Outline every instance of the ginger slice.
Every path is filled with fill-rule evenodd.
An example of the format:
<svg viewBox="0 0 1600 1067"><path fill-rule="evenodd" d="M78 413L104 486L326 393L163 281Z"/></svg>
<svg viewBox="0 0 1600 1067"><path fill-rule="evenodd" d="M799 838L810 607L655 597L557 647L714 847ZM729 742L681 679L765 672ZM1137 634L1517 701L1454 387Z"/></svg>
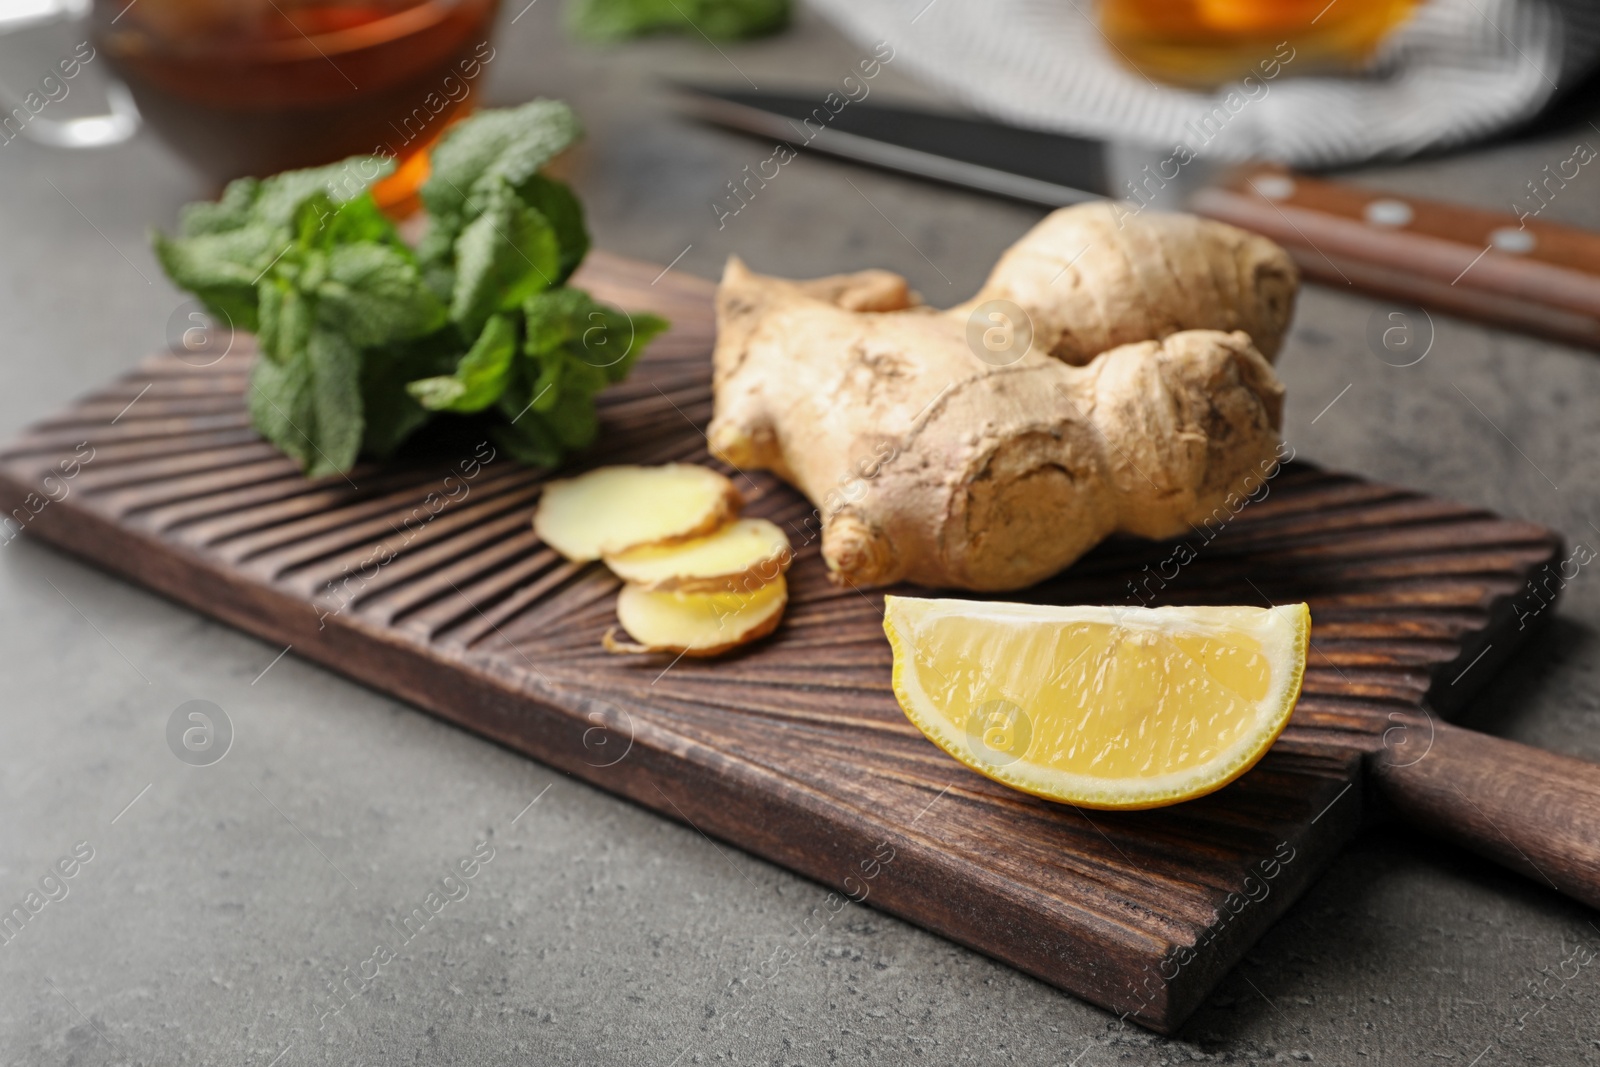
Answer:
<svg viewBox="0 0 1600 1067"><path fill-rule="evenodd" d="M669 544L696 538L715 531L733 519L742 505L740 494L724 475L703 466L676 463L653 467L626 465L599 468L576 477L548 482L533 521L534 530L542 540L570 560L590 561L645 545Z"/></svg>
<svg viewBox="0 0 1600 1067"><path fill-rule="evenodd" d="M626 581L653 591L688 593L743 593L752 591L781 577L793 557L785 531L770 521L753 517L737 520L704 537L667 546L647 545L603 557L611 570Z"/></svg>
<svg viewBox="0 0 1600 1067"><path fill-rule="evenodd" d="M620 623L634 643L616 640L614 628L604 635L603 642L608 651L623 653L674 653L698 657L715 656L773 632L781 619L787 602L786 581L782 576L749 592L726 594L692 594L652 591L636 585L625 585L618 597L617 612Z"/></svg>

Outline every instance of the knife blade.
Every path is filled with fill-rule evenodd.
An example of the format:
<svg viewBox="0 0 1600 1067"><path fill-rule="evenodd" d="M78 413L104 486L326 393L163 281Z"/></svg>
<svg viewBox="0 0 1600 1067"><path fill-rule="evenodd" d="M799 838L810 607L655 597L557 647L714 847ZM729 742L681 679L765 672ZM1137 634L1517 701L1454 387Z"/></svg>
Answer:
<svg viewBox="0 0 1600 1067"><path fill-rule="evenodd" d="M1310 279L1584 346L1600 349L1600 234L1538 220L1547 200L1531 195L1513 214L1398 195L1295 173L1269 162L1224 167L1191 153L1088 139L910 107L851 100L831 109L819 93L754 91L678 83L688 113L711 124L868 165L1051 208L1109 197L1133 215L1147 209L1194 211L1263 234L1282 244ZM1542 171L1546 191L1558 191Z"/></svg>
<svg viewBox="0 0 1600 1067"><path fill-rule="evenodd" d="M755 92L680 84L689 112L710 123L888 169L1048 207L1060 207L1113 195L1110 174L1136 166L1149 153L1106 142L1027 129L978 119L897 106L848 104L834 114L815 98L795 93Z"/></svg>

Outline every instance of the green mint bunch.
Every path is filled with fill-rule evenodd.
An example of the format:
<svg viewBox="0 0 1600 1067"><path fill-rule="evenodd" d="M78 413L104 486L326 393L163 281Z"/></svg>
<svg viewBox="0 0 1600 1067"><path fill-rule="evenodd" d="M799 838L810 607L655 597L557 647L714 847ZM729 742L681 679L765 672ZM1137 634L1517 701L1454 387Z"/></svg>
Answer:
<svg viewBox="0 0 1600 1067"><path fill-rule="evenodd" d="M414 250L376 206L367 189L388 167L373 158L231 183L218 202L194 204L183 210L177 237L155 236L156 253L169 277L238 329L256 332L261 353L251 377L248 406L255 427L312 477L347 471L361 455L386 457L423 425L443 412L486 419L491 433L516 459L547 466L592 443L598 430L593 398L607 385L625 378L639 352L667 323L653 316L629 316L564 285L589 248L580 204L567 187L539 170L581 134L566 105L540 99L517 109L483 112L454 128L434 150L432 175L420 193L428 216L425 236Z"/></svg>
<svg viewBox="0 0 1600 1067"><path fill-rule="evenodd" d="M779 32L788 25L790 18L790 0L571 0L566 11L567 26L575 35L595 41L614 41L654 33L700 34L711 40L730 40L755 37Z"/></svg>

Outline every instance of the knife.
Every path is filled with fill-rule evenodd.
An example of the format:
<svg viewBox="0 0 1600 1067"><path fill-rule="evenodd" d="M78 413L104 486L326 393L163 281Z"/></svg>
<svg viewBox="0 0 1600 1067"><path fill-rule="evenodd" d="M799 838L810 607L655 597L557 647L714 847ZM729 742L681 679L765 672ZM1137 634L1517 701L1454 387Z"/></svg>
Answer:
<svg viewBox="0 0 1600 1067"><path fill-rule="evenodd" d="M1538 220L1537 216L1597 154L1593 146L1580 142L1569 158L1532 175L1521 197L1504 213L1398 195L1295 173L1271 162L1223 166L1177 151L1087 139L926 110L850 100L830 109L819 94L752 91L677 83L688 113L712 124L849 160L1050 208L1104 198L1116 199L1126 211L1185 209L1265 235L1286 248L1308 278L1592 348L1600 348L1600 234Z"/></svg>

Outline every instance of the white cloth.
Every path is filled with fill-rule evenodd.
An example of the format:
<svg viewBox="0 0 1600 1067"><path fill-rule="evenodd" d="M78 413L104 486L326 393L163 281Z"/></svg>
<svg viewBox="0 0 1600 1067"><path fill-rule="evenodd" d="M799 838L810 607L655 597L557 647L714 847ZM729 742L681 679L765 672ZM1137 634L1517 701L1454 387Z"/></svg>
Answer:
<svg viewBox="0 0 1600 1067"><path fill-rule="evenodd" d="M1600 0L1425 0L1406 24L1393 32L1362 75L1295 75L1292 62L1233 111L1224 129L1201 146L1193 124L1225 102L1237 85L1202 93L1153 83L1119 61L1094 22L1094 0L808 0L813 6L861 44L888 41L895 49L894 66L947 91L976 110L1018 125L1107 139L1132 139L1162 148L1182 142L1199 154L1222 160L1268 158L1299 166L1324 166L1411 154L1473 141L1526 120L1591 69L1600 55Z"/></svg>

